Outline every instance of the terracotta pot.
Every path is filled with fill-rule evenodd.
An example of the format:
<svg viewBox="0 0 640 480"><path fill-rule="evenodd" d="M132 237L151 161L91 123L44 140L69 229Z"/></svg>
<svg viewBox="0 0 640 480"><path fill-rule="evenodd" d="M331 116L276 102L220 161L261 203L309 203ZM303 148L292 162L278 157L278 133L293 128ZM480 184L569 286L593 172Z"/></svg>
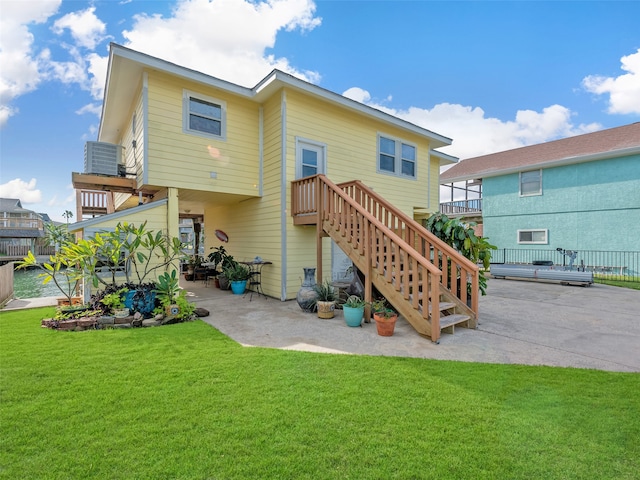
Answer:
<svg viewBox="0 0 640 480"><path fill-rule="evenodd" d="M397 314L390 317L386 317L377 313L374 313L374 319L376 323L377 333L381 336L392 336L394 332L395 326L397 319Z"/></svg>
<svg viewBox="0 0 640 480"><path fill-rule="evenodd" d="M335 305L335 301L317 301L317 313L319 318L327 319L334 318Z"/></svg>

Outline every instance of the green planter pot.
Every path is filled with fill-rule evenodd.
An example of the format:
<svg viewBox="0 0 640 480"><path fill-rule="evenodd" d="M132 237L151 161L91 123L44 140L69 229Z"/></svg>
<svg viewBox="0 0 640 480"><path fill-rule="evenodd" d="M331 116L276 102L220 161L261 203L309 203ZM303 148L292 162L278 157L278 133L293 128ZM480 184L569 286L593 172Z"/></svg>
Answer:
<svg viewBox="0 0 640 480"><path fill-rule="evenodd" d="M346 324L351 327L360 327L364 313L364 307L353 307L343 306L343 313Z"/></svg>
<svg viewBox="0 0 640 480"><path fill-rule="evenodd" d="M247 280L243 280L239 281L231 281L230 283L233 294L240 295L244 293L246 288Z"/></svg>

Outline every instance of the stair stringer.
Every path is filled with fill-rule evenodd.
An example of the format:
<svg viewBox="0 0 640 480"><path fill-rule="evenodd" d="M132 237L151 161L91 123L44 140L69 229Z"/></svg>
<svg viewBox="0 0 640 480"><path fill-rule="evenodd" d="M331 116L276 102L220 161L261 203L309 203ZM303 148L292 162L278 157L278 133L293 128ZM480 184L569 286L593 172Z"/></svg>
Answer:
<svg viewBox="0 0 640 480"><path fill-rule="evenodd" d="M442 284L439 284L439 288L441 299L440 300L456 304L453 310L453 313L458 314L462 314L468 316L469 318L465 325L461 324L461 326L472 329L476 329L478 324L477 317L476 313L472 309L466 305L458 298L448 289Z"/></svg>
<svg viewBox="0 0 640 480"><path fill-rule="evenodd" d="M434 336L431 321L423 317L423 315L412 306L402 292L395 286L393 282L390 282L374 268L367 266L365 257L361 255L348 239L339 232L330 222L325 220L322 225L323 231L327 233L332 240L338 245L360 271L365 272L369 272L370 281L395 309L401 316L405 318L420 335L428 337L433 341L438 341L440 332ZM440 314L439 310L436 314Z"/></svg>

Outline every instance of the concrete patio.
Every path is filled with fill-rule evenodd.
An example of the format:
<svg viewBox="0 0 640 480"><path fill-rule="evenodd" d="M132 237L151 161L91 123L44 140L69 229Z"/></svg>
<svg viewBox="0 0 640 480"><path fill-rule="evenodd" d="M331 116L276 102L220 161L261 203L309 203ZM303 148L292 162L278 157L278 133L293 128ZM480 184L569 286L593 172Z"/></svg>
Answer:
<svg viewBox="0 0 640 480"><path fill-rule="evenodd" d="M379 337L374 323L363 323L361 328L347 327L339 310L334 319L322 320L314 314L303 312L295 301L282 302L276 299L253 295L238 296L202 282L183 282L191 300L210 311L211 315L202 319L243 345L330 353L399 356L460 361L571 367L627 372L640 372L640 291L597 284L590 287L565 286L554 283L489 279L487 296L480 298L480 323L477 330L457 328L454 335L443 334L438 345L417 334L405 320L400 317L393 337Z"/></svg>

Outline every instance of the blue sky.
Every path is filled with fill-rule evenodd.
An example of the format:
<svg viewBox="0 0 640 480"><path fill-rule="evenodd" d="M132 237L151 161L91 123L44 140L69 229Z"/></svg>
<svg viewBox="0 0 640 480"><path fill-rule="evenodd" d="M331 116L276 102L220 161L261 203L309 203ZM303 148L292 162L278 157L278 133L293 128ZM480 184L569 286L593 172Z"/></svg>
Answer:
<svg viewBox="0 0 640 480"><path fill-rule="evenodd" d="M253 86L275 67L340 93L454 139L453 145L442 150L461 159L640 121L640 2L632 1L445 1L419 1L201 0L133 1L0 0L0 197L20 198L24 206L63 221L64 210L75 212L75 196L71 184L71 171L82 172L84 142L96 139L110 41L246 86Z"/></svg>

